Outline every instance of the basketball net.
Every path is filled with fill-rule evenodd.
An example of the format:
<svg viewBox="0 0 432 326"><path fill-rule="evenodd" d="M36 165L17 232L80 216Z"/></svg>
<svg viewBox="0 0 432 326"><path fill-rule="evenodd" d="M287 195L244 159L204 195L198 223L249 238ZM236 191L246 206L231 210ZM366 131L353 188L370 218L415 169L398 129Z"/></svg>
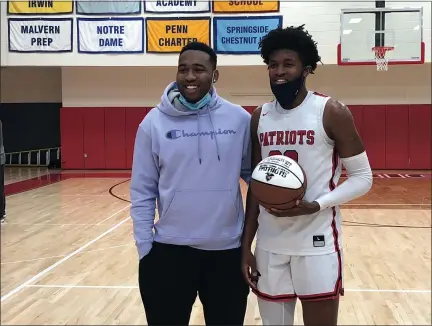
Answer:
<svg viewBox="0 0 432 326"><path fill-rule="evenodd" d="M388 69L388 58L385 57L387 51L390 51L394 49L394 47L390 47L380 46L379 47L375 47L371 49L375 52L375 58L377 67L377 71L387 71Z"/></svg>

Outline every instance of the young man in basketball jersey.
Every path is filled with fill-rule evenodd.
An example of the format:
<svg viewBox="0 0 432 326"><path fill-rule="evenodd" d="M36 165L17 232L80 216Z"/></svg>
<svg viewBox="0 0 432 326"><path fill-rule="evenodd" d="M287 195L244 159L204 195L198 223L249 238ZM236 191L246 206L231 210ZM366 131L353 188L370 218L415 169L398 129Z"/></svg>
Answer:
<svg viewBox="0 0 432 326"><path fill-rule="evenodd" d="M275 29L264 37L260 44L261 54L268 67L270 84L275 100L256 109L253 114L251 124L253 168L264 158L273 155L286 155L298 161L307 175L307 190L305 196L294 208L284 211L274 209L266 210L258 205L249 192L247 199L245 232L242 243L244 275L258 298L263 325L293 325L296 298L302 302L304 325L337 325L339 296L343 294L343 264L340 205L359 197L368 192L372 184L372 173L366 153L349 110L345 105L327 96L306 89L305 78L315 70L320 59L316 44L302 26ZM337 187L342 165L346 168L348 179ZM250 250L256 232L257 236L255 255Z"/></svg>
<svg viewBox="0 0 432 326"><path fill-rule="evenodd" d="M203 307L205 322L209 325L243 325L249 288L242 274L241 261L241 239L244 222L244 210L239 181L241 176L248 183L251 174L250 114L242 108L219 97L213 84L218 80L217 59L215 52L206 44L194 42L184 47L179 57L176 82L167 86L159 104L149 112L139 126L136 137L131 182L131 214L134 224L133 229L139 256L139 284L148 324L153 325L189 325L192 307L198 295ZM154 225L156 201L160 219Z"/></svg>

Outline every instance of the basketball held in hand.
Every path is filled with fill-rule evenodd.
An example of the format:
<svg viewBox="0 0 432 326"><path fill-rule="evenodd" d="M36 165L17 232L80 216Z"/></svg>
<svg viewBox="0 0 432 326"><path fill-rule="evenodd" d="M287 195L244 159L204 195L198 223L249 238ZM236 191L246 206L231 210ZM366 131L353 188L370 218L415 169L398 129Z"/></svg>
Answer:
<svg viewBox="0 0 432 326"><path fill-rule="evenodd" d="M280 155L275 155L263 159L256 167L253 172L250 185L252 194L261 205L267 209L273 208L283 210L289 209L295 206L297 200L302 200L305 194L307 187L307 179L304 170L296 161L286 156Z"/></svg>

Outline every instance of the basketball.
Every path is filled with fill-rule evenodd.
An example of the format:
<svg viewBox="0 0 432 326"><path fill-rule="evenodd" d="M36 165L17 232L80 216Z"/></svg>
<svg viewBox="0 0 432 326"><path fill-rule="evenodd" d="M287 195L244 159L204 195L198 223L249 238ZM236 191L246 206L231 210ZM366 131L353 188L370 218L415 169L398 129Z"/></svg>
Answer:
<svg viewBox="0 0 432 326"><path fill-rule="evenodd" d="M256 167L253 171L250 185L252 194L256 198L260 205L266 208L287 209L291 208L296 205L296 201L303 199L307 186L307 179L303 168L294 160L288 157L281 155L275 155L263 159Z"/></svg>

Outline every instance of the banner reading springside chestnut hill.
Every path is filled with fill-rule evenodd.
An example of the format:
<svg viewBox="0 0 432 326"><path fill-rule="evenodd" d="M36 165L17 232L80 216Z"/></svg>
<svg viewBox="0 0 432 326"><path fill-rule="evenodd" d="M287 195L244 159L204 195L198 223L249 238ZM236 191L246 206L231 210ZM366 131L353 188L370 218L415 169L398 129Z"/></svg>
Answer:
<svg viewBox="0 0 432 326"><path fill-rule="evenodd" d="M37 0L33 1L8 1L8 14L22 14L26 15L33 14L45 15L50 14L67 14L73 12L73 1L67 1L61 0L57 1L43 0Z"/></svg>
<svg viewBox="0 0 432 326"><path fill-rule="evenodd" d="M179 53L184 46L190 42L197 41L210 45L210 18L204 17L193 17L171 18L158 18L150 17L146 19L146 43L147 53Z"/></svg>
<svg viewBox="0 0 432 326"><path fill-rule="evenodd" d="M280 1L255 0L250 0L248 1L213 1L213 12L216 13L258 13L279 12L280 8Z"/></svg>

